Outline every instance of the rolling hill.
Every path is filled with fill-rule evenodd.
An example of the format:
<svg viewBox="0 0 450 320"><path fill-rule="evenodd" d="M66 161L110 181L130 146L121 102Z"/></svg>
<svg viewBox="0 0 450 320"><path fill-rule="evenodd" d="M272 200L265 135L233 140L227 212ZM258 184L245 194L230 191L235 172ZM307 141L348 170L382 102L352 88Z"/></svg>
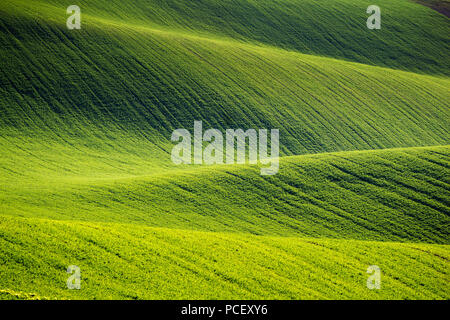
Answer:
<svg viewBox="0 0 450 320"><path fill-rule="evenodd" d="M264 235L326 237L351 239L425 242L446 244L449 239L449 190L448 185L449 151L448 147L414 148L350 152L284 157L280 164L280 172L272 177L261 176L258 166L225 165L181 170L167 173L116 178L87 178L48 176L37 181L18 184L15 181L2 191L0 212L9 215L60 220L75 220L140 224L157 227L188 229L219 232L223 231Z"/></svg>
<svg viewBox="0 0 450 320"><path fill-rule="evenodd" d="M66 0L4 0L0 5L0 257L0 299L113 299L448 299L449 258L450 74L448 18L429 8L407 0L378 1L383 11L382 30L366 30L368 1L252 0L197 0L77 1L82 10L82 30L66 30ZM280 132L280 173L270 177L261 176L257 165L175 166L170 159L172 131L181 127L192 131L194 120L203 120L204 126L224 131L228 128L278 128ZM372 291L365 288L367 266L379 265L383 272L383 290ZM78 264L82 270L82 290L68 290L65 286L67 265Z"/></svg>
<svg viewBox="0 0 450 320"><path fill-rule="evenodd" d="M0 249L2 257L7 262L0 265L2 275L0 297L10 299L286 299L448 299L448 245L423 244L304 238L255 236L246 234L212 233L174 229L149 228L137 225L107 224L87 222L66 222L16 218L1 216L0 221L1 228ZM373 264L379 265L383 272L381 290L370 290L366 289L367 267ZM70 264L80 265L82 281L80 290L68 290L66 286L67 275L65 271Z"/></svg>

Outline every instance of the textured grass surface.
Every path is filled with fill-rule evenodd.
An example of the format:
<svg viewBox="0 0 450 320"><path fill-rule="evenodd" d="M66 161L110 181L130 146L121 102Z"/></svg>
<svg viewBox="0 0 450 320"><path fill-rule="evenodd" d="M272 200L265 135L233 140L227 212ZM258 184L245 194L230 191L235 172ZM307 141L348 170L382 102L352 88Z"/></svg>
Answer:
<svg viewBox="0 0 450 320"><path fill-rule="evenodd" d="M201 0L197 1L177 0L160 1L156 0L137 0L130 3L118 0L85 0L76 2L84 11L86 21L85 28L90 28L95 22L88 18L93 17L112 21L116 24L123 23L191 34L212 38L223 37L236 39L243 42L260 43L291 50L372 64L423 72L449 75L448 53L449 45L449 20L432 10L409 0L380 0L376 3L382 10L382 30L367 31L366 21L369 16L366 12L367 7L374 4L369 0L323 0L319 2L312 0ZM28 7L27 12L34 12L38 7L41 16L49 13L52 21L64 25L65 21L59 18L72 3L67 0L7 0L3 2L21 3L16 8Z"/></svg>
<svg viewBox="0 0 450 320"><path fill-rule="evenodd" d="M448 299L449 220L448 147L427 148L341 153L286 158L282 160L283 171L273 178L262 178L254 168L228 167L182 171L169 175L75 182L62 179L49 186L11 186L2 194L0 222L1 299L53 299L57 298L96 299L359 299ZM66 265L78 265L82 270L82 289L76 292L65 289ZM382 270L382 290L373 292L365 287L366 267L377 264ZM101 221L127 221L119 224ZM143 225L164 226L168 228L147 227Z"/></svg>
<svg viewBox="0 0 450 320"><path fill-rule="evenodd" d="M448 299L448 261L450 253L448 246L389 243L347 240L325 240L284 237L262 237L247 235L185 231L170 229L159 229L117 224L66 222L0 217L0 253L6 263L1 264L3 298L61 298L183 299L388 299ZM366 289L367 267L375 263L383 270L382 279L383 289L373 291ZM67 290L65 284L67 277L65 270L70 263L81 267L82 290Z"/></svg>
<svg viewBox="0 0 450 320"><path fill-rule="evenodd" d="M206 128L280 128L282 155L288 155L332 151L448 144L449 84L448 77L433 77L350 63L237 42L231 39L223 40L123 24L86 16L86 26L80 31L70 32L65 27L65 20L59 22L60 8L42 6L37 14L36 4L17 1L15 6L2 3L0 90L1 130L0 148L9 154L6 161L29 167L32 171L36 161L54 169L79 173L96 170L104 174L105 167L117 168L114 174L149 173L157 167L168 167L167 154L170 149L168 139L174 128L192 128L194 120L203 120ZM135 167L140 159L149 159L143 166ZM94 168L90 167L100 158L104 160ZM29 5L31 12L19 10ZM31 153L38 156L23 156Z"/></svg>
<svg viewBox="0 0 450 320"><path fill-rule="evenodd" d="M278 299L332 298L353 299L449 299L449 156L449 21L443 15L411 1L379 1L383 14L382 30L368 31L365 25L368 1L342 0L212 1L79 1L83 15L82 30L68 31L65 26L67 1L3 0L0 4L0 260L0 299L90 298L157 299ZM174 128L192 128L194 120L202 120L205 128L279 128L281 136L281 170L275 177L261 177L256 166L175 167L170 160L170 134ZM82 268L82 291L66 290L66 268L72 263ZM382 291L369 291L365 285L367 266L378 265L382 271Z"/></svg>
<svg viewBox="0 0 450 320"><path fill-rule="evenodd" d="M449 244L449 187L448 183L449 147L433 147L372 151L350 152L288 157L281 160L279 173L272 177L262 177L257 167L235 166L198 167L166 173L122 178L83 178L49 176L30 182L7 185L0 195L0 213L20 216L107 222L125 222L160 227L214 231L244 232L265 235L292 235L370 240L419 241Z"/></svg>

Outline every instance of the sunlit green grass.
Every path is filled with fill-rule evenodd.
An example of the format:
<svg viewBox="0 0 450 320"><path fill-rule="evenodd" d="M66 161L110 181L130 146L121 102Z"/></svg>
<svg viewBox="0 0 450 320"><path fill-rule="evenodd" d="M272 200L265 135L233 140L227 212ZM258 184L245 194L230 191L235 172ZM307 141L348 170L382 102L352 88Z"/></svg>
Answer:
<svg viewBox="0 0 450 320"><path fill-rule="evenodd" d="M73 170L86 170L86 163L76 164L84 154L112 159L127 155L132 159L137 156L161 165L170 150L168 140L173 129L182 127L192 129L194 120L203 120L205 128L280 128L281 155L286 155L333 151L447 144L449 140L447 125L450 82L447 77L434 77L351 63L228 40L199 37L127 24L120 20L111 22L86 15L82 31L68 31L65 26L66 12L44 7L38 13L18 10L23 6L37 7L18 1L16 12L3 2L1 44L1 136L7 140L1 142L0 149L8 150L11 143L31 152L41 152L40 160L48 161L52 153L38 148L54 150L71 159ZM36 161L31 157L14 156L18 151L14 146L10 152L12 161Z"/></svg>
<svg viewBox="0 0 450 320"><path fill-rule="evenodd" d="M82 9L82 30L66 30L66 9L73 1L2 0L0 10L0 299L112 299L449 299L449 150L449 19L430 9L407 0L378 1L383 13L382 30L367 31L365 10L371 1L260 0L78 1ZM279 128L281 139L280 173L271 177L262 177L257 166L240 165L204 166L175 166L170 159L172 130L179 128L192 130L194 120L202 120L205 129L250 128ZM82 267L82 290L72 292L65 287L67 267L72 264ZM382 271L382 290L366 289L367 266L378 265Z"/></svg>
<svg viewBox="0 0 450 320"><path fill-rule="evenodd" d="M372 0L238 0L199 0L195 1L181 0L135 0L131 2L116 0L82 0L77 2L86 18L85 28L90 28L95 23L87 18L90 16L114 22L146 26L161 30L180 32L212 38L230 38L245 42L266 44L272 46L317 55L334 57L368 64L372 64L428 73L449 75L448 53L449 47L449 22L447 18L428 8L409 0L377 0L376 5L382 9L382 30L367 30L366 21L369 16L366 12L368 6L375 4ZM27 12L32 12L39 8L41 16L51 11L50 20L65 23L60 17L69 5L74 4L68 0L6 0L3 2L20 3L14 7L19 9L25 7Z"/></svg>
<svg viewBox="0 0 450 320"><path fill-rule="evenodd" d="M449 243L449 190L448 185L449 147L430 147L373 151L347 152L281 158L279 174L271 177L261 176L259 168L239 165L207 166L196 166L182 170L126 177L106 178L49 175L17 184L15 177L12 183L5 185L0 196L0 213L28 217L142 224L150 226L211 231L243 232L264 235L292 235L387 241L403 241Z"/></svg>
<svg viewBox="0 0 450 320"><path fill-rule="evenodd" d="M119 298L124 299L364 299L449 299L447 284L449 275L448 262L450 252L448 246L343 240L325 240L285 237L264 237L240 234L210 233L114 224L67 222L0 217L0 251L3 262L0 266L3 298L29 298L32 293L34 298L103 299ZM368 265L378 265L382 271L382 290L369 290L366 286ZM81 267L81 290L68 290L66 286L68 275L65 271L69 264Z"/></svg>

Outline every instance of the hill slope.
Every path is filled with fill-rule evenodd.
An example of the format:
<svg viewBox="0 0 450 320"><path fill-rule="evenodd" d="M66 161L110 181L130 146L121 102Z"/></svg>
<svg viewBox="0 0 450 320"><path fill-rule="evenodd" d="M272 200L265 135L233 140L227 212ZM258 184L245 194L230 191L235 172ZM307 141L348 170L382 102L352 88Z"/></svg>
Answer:
<svg viewBox="0 0 450 320"><path fill-rule="evenodd" d="M190 299L343 298L448 299L449 233L449 121L450 116L449 20L435 11L410 1L377 1L383 11L383 29L371 32L365 27L367 1L259 0L198 0L79 1L83 15L82 30L68 31L66 25L68 0L3 0L0 4L0 265L0 299L61 298ZM180 128L192 129L194 120L202 120L205 128L279 128L281 137L280 173L272 177L261 177L258 166L234 165L204 167L175 166L170 159L172 130ZM82 291L67 291L65 269L73 263L82 268ZM365 286L367 266L380 265L384 290L370 291Z"/></svg>
<svg viewBox="0 0 450 320"><path fill-rule="evenodd" d="M272 177L261 176L259 168L239 165L231 166L195 167L168 173L117 178L70 176L65 177L58 171L18 183L15 175L5 176L11 183L5 184L0 195L0 213L52 219L134 223L160 227L214 231L242 232L266 235L291 235L389 241L420 241L449 244L449 184L448 175L450 147L428 147L373 151L349 152L290 157L281 159L279 174Z"/></svg>
<svg viewBox="0 0 450 320"><path fill-rule="evenodd" d="M366 12L367 8L374 3L369 0L323 0L319 2L314 0L200 0L195 2L187 0L137 0L130 2L115 0L102 0L88 1L76 1L81 8L86 19L85 28L90 28L95 21L88 20L91 16L118 22L211 37L223 37L236 39L243 42L258 43L305 53L325 56L425 73L450 75L449 62L449 20L435 11L409 0L379 0L375 3L381 8L382 16L382 30L367 30L366 21L369 16ZM51 13L52 21L66 22L58 18L72 2L65 0L6 0L6 2L18 2L31 13L39 7L39 14L44 16L47 9Z"/></svg>
<svg viewBox="0 0 450 320"><path fill-rule="evenodd" d="M151 168L171 165L164 162L171 147L168 141L172 130L178 128L192 128L194 120L203 120L207 128L280 128L282 155L362 149L370 149L448 144L449 92L449 78L426 76L305 55L272 48L239 43L233 40L213 39L125 24L86 15L86 27L79 31L68 31L59 20L59 8L43 6L36 16L37 6L19 1L14 6L2 1L0 38L2 58L0 72L1 149L11 153L11 160L16 163L25 159L15 154L23 152L41 153L40 161L51 162L52 153L63 153L73 165L65 170L85 170L90 161L79 163L79 158L90 154L93 162L101 156L118 167L125 155L130 158L152 158Z"/></svg>
<svg viewBox="0 0 450 320"><path fill-rule="evenodd" d="M313 239L260 237L248 235L197 232L167 229L158 229L127 225L49 221L32 219L8 218L0 216L0 255L2 259L0 285L0 298L10 298L130 299L449 299L447 284L449 275L448 262L450 252L448 246L370 242L347 240L319 240ZM67 290L66 283L68 275L64 270L73 263L81 268L82 290ZM367 266L376 264L382 269L382 290L367 290Z"/></svg>

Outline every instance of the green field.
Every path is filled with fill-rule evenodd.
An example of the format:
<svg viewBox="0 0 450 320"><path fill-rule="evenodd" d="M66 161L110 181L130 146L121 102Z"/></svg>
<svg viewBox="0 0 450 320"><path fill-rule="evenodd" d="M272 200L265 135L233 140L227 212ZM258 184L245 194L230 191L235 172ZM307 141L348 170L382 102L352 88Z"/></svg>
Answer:
<svg viewBox="0 0 450 320"><path fill-rule="evenodd" d="M82 11L82 30L66 29L66 9L73 2L62 0L2 0L0 7L0 257L0 299L449 299L450 260L450 130L450 40L450 20L435 10L409 0L377 0L382 10L382 30L368 30L366 9L373 2L362 0L197 0L77 1ZM280 129L280 172L275 176L261 176L257 165L176 166L170 160L172 130L179 128L193 130L193 122L201 120L205 128ZM367 266L378 265L382 271L382 289L366 289ZM68 265L81 266L82 290L67 290Z"/></svg>

